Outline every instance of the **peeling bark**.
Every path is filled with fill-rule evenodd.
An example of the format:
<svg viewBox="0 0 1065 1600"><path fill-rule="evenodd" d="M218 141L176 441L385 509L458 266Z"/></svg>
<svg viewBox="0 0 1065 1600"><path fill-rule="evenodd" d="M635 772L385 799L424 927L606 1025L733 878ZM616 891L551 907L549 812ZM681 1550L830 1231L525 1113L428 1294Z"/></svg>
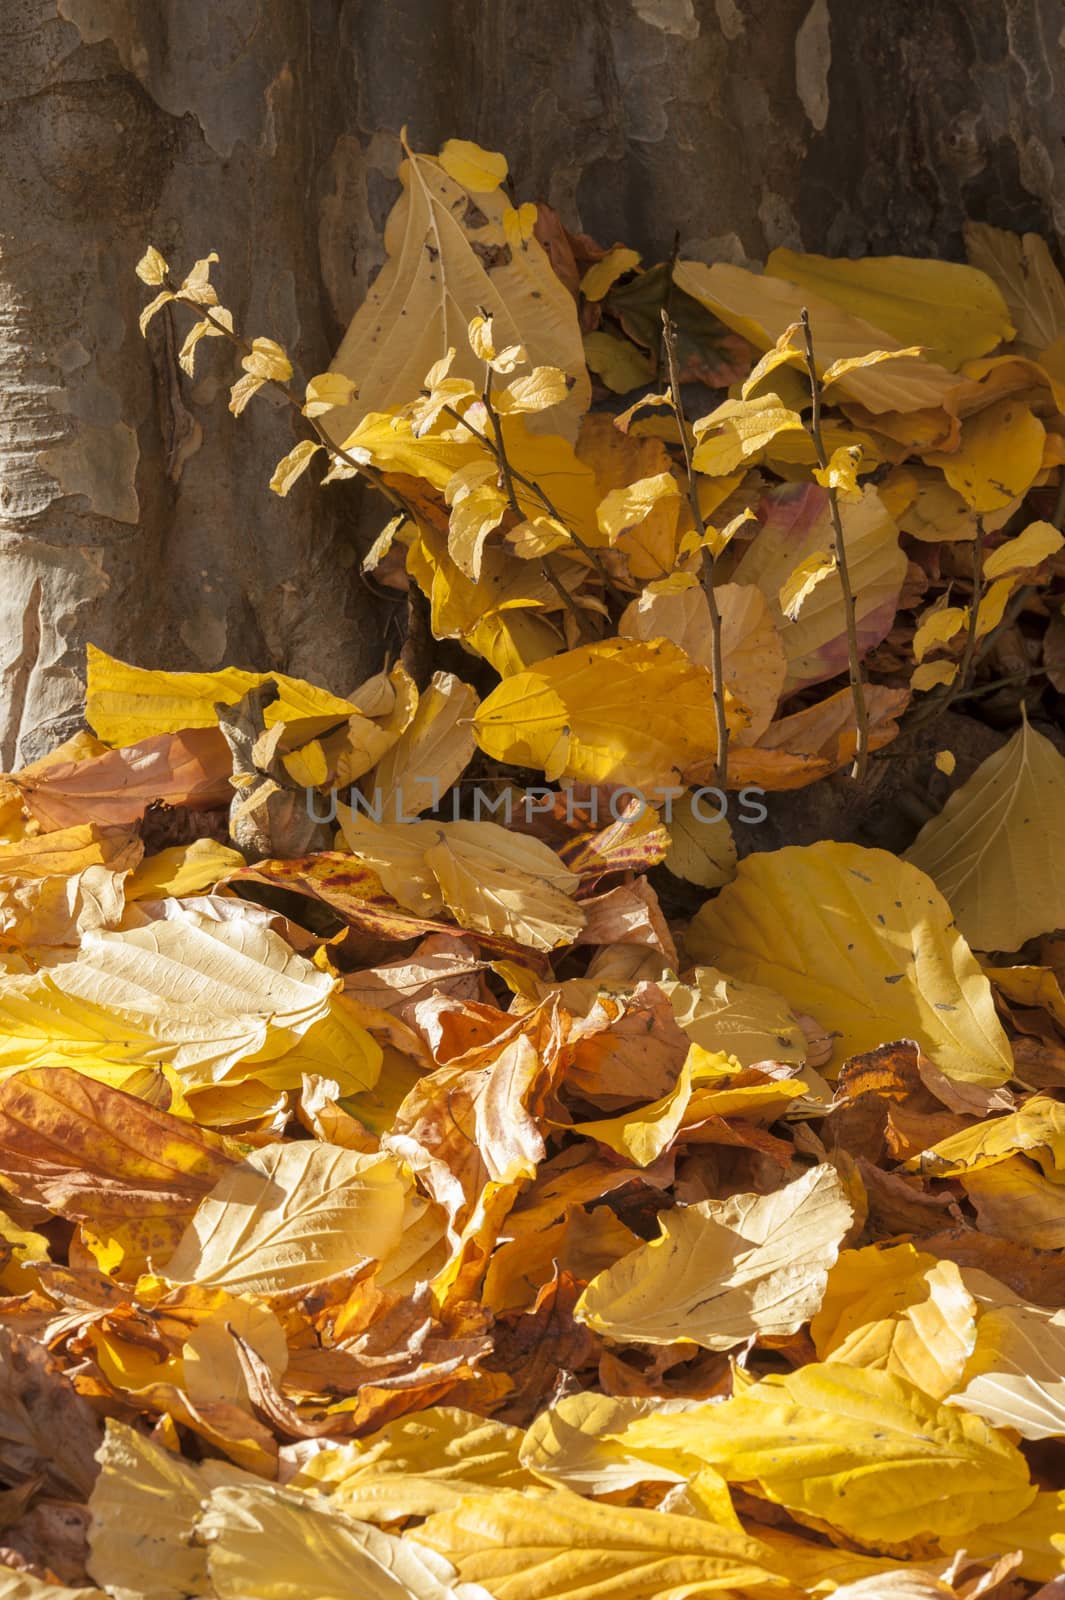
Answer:
<svg viewBox="0 0 1065 1600"><path fill-rule="evenodd" d="M320 493L306 479L282 502L265 489L272 465L294 440L288 411L258 399L237 422L224 409L233 360L218 340L202 347L195 382L174 371L175 329L162 313L144 344L135 324L143 293L131 270L149 239L179 267L214 247L223 258L218 283L240 326L284 342L307 374L323 369L381 260L380 225L394 197L400 125L422 149L459 135L507 152L520 194L552 202L570 223L662 256L678 228L686 255L756 261L777 244L844 254L897 250L958 255L966 215L1059 238L1065 227L1065 57L1060 0L845 0L269 0L7 0L0 23L0 503L0 754L5 764L37 755L77 725L86 639L128 657L167 666L271 665L346 689L376 663L388 614L359 582L356 557L385 514L351 484Z"/></svg>

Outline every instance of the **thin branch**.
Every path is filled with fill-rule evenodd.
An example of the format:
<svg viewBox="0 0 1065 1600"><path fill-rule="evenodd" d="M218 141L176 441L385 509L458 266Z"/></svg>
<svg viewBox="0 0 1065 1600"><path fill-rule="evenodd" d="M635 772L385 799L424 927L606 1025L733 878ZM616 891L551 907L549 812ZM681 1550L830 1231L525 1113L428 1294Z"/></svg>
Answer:
<svg viewBox="0 0 1065 1600"><path fill-rule="evenodd" d="M851 584L837 490L830 486L827 491L834 537L835 553L843 594L848 650L848 670L857 730L855 757L850 774L860 783L866 776L869 753L869 722L861 670L855 598ZM813 341L808 311L803 307L801 314L806 364L812 399L810 430L820 467L824 471L829 465L821 429L821 385L816 371Z"/></svg>
<svg viewBox="0 0 1065 1600"><path fill-rule="evenodd" d="M729 731L726 716L722 639L722 622L714 585L714 555L704 541L701 546L702 570L702 584L708 603L711 625L711 654L717 747L715 768L718 787L723 791L727 785ZM691 512L696 532L701 540L706 540L706 527L699 504L692 454L682 402L676 348L676 328L663 307L662 316L662 343L666 358L672 407L677 420L682 446Z"/></svg>
<svg viewBox="0 0 1065 1600"><path fill-rule="evenodd" d="M537 481L528 477L508 461L507 472L513 484L519 484L536 496L545 512L563 527L573 544L592 564L607 587L611 587L611 579L599 553L587 544L570 525ZM472 424L454 407L445 404L442 411L463 427L500 461L500 453L496 443ZM512 508L521 520L526 520L515 496L512 502ZM501 440L501 430L497 413L494 420L494 430L497 440Z"/></svg>
<svg viewBox="0 0 1065 1600"><path fill-rule="evenodd" d="M387 484L380 470L368 464L360 462L342 447L334 443L318 420L306 417L298 399L292 395L285 384L275 379L265 379L264 383L276 389L310 427L328 453L349 465L362 476L398 510L402 512L417 526L417 515L407 500ZM179 291L173 291L180 303L189 305L220 334L245 355L253 352L252 344L229 328L213 315L210 308L182 298ZM170 288L170 282L164 279L164 286Z"/></svg>
<svg viewBox="0 0 1065 1600"><path fill-rule="evenodd" d="M517 498L514 472L506 451L500 419L492 402L491 389L492 368L486 363L482 400L492 431L494 443L483 435L478 436L494 456L500 475L504 492L511 510L520 521L525 520ZM575 620L580 638L584 632L583 617L574 599L551 566L545 555L539 563L542 576Z"/></svg>

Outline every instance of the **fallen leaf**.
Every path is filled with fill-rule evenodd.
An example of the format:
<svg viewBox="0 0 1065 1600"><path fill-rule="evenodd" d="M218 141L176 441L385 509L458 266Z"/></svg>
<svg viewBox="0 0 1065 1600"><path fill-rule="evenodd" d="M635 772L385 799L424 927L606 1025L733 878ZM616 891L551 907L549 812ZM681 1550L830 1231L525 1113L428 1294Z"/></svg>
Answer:
<svg viewBox="0 0 1065 1600"><path fill-rule="evenodd" d="M267 1146L224 1175L200 1203L165 1270L172 1281L224 1288L230 1293L283 1294L307 1288L389 1255L400 1241L406 1185L393 1159L386 1155L365 1155L322 1144L297 1142Z"/></svg>
<svg viewBox="0 0 1065 1600"><path fill-rule="evenodd" d="M1033 935L1065 924L1065 878L1059 870L1065 813L1065 761L1052 742L1024 721L1007 744L981 764L969 779L951 793L942 811L924 826L905 858L930 876L950 903L960 929L974 947L985 950L1015 950Z"/></svg>
<svg viewBox="0 0 1065 1600"><path fill-rule="evenodd" d="M617 1437L633 1452L649 1451L659 1461L694 1459L715 1467L730 1482L753 1483L764 1498L805 1515L820 1518L862 1546L898 1545L922 1535L949 1537L1022 1513L1035 1497L1023 1456L1008 1439L975 1416L939 1404L901 1377L834 1364L810 1363L795 1371L765 1378L732 1399L667 1416L656 1415L631 1422ZM941 1492L945 1473L949 1473L950 1495Z"/></svg>
<svg viewBox="0 0 1065 1600"><path fill-rule="evenodd" d="M289 1600L297 1593L315 1594L316 1600L348 1600L354 1586L369 1600L493 1600L477 1585L453 1582L455 1571L447 1560L407 1538L384 1532L347 1514L323 1496L302 1494L266 1484L221 1487L212 1492L197 1523L198 1535L206 1546L210 1583L219 1600L240 1600L253 1593L261 1600Z"/></svg>
<svg viewBox="0 0 1065 1600"><path fill-rule="evenodd" d="M966 252L971 263L996 283L1004 299L1015 330L1015 346L1038 356L1065 331L1065 284L1045 242L1037 234L1027 233L1022 236L982 223L969 220L964 225Z"/></svg>
<svg viewBox="0 0 1065 1600"><path fill-rule="evenodd" d="M990 350L1014 334L1006 302L991 274L952 262L896 256L835 259L777 248L769 256L765 273L815 292L850 313L886 331L901 344L926 346L929 359L952 369Z"/></svg>
<svg viewBox="0 0 1065 1600"><path fill-rule="evenodd" d="M184 1228L190 1205L195 1205L238 1159L229 1144L217 1135L75 1071L59 1067L19 1071L0 1081L0 1128L3 1134L0 1180L6 1192L88 1225L102 1240L120 1240L119 1256L136 1275L154 1254L160 1261L171 1253Z"/></svg>
<svg viewBox="0 0 1065 1600"><path fill-rule="evenodd" d="M568 1600L589 1600L608 1583L611 1600L667 1600L679 1591L697 1594L700 1588L737 1594L789 1593L793 1586L775 1571L771 1553L758 1541L697 1518L597 1503L562 1488L536 1497L502 1490L488 1502L474 1498L428 1520L413 1535L417 1542L449 1558L463 1580L488 1584L497 1600L542 1600L549 1584Z"/></svg>
<svg viewBox="0 0 1065 1600"><path fill-rule="evenodd" d="M727 1201L707 1201L660 1215L661 1238L642 1246L592 1281L578 1302L577 1315L613 1342L667 1344L683 1338L710 1350L730 1350L753 1335L781 1337L794 1332L817 1310L837 1248L851 1225L852 1211L834 1167L822 1164L770 1196L738 1195Z"/></svg>
<svg viewBox="0 0 1065 1600"><path fill-rule="evenodd" d="M549 780L563 776L594 783L623 783L647 789L670 786L695 759L713 754L714 714L711 676L664 639L652 644L616 639L565 653L505 680L479 705L474 724L479 747L494 759L544 771Z"/></svg>
<svg viewBox="0 0 1065 1600"><path fill-rule="evenodd" d="M749 856L738 867L736 880L694 917L688 936L689 958L718 965L732 976L775 988L795 1010L814 1015L837 1038L837 1060L877 1048L886 1039L913 1038L948 1078L991 1086L1007 1081L1012 1070L1009 1046L995 1015L989 984L954 925L948 905L925 873L883 851L830 842ZM766 903L776 908L768 922L759 912Z"/></svg>
<svg viewBox="0 0 1065 1600"><path fill-rule="evenodd" d="M1065 1317L1033 1307L1007 1305L988 1309L980 1317L975 1346L957 1392L948 1402L980 1416L996 1427L1014 1430L1029 1440L1065 1436Z"/></svg>
<svg viewBox="0 0 1065 1600"><path fill-rule="evenodd" d="M844 1251L830 1271L821 1307L813 1319L810 1330L819 1361L840 1362L855 1368L897 1374L937 1401L945 1398L958 1387L977 1342L976 1303L965 1287L964 1276L955 1264L920 1252L910 1243L882 1249L875 1246Z"/></svg>

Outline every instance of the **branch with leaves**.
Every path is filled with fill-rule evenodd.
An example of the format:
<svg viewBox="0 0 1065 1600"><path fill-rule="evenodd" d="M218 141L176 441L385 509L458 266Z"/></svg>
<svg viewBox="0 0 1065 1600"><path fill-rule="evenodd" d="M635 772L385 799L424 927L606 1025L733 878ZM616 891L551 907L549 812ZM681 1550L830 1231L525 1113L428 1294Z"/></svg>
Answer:
<svg viewBox="0 0 1065 1600"><path fill-rule="evenodd" d="M716 776L718 785L723 791L727 785L729 728L727 723L722 640L722 621L714 586L715 556L699 503L691 446L681 393L676 343L676 328L666 309L662 310L662 331L669 383L669 393L681 440L691 514L701 552L702 582L710 613L712 669L716 736Z"/></svg>
<svg viewBox="0 0 1065 1600"><path fill-rule="evenodd" d="M820 469L819 479L826 488L834 539L834 552L842 589L848 653L848 672L856 724L855 758L851 770L852 776L860 782L866 777L869 754L869 720L862 677L855 597L848 568L847 550L839 504L839 490L825 446L821 425L822 389L816 366L813 339L808 311L804 306L800 317L804 343L804 352L812 402L810 430Z"/></svg>

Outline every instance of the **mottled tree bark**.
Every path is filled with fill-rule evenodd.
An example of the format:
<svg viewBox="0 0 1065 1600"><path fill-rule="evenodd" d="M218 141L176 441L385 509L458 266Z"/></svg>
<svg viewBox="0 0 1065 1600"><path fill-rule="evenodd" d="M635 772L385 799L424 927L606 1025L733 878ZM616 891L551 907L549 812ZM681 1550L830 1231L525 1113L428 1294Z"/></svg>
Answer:
<svg viewBox="0 0 1065 1600"><path fill-rule="evenodd" d="M294 438L289 412L259 399L238 422L225 412L232 360L217 341L205 346L194 382L175 373L175 325L159 317L146 344L135 327L143 292L131 270L149 239L180 267L213 247L223 257L218 282L241 327L280 339L309 374L324 367L381 257L380 224L395 195L400 125L422 149L458 135L507 151L520 195L550 200L571 224L662 256L678 229L687 255L756 261L777 243L842 254L898 250L958 255L966 215L1059 237L1065 227L1065 62L1061 0L531 0L6 0L0 15L0 560L0 757L5 765L41 752L77 724L86 639L130 658L166 666L271 665L346 688L377 662L390 617L358 579L357 549L384 515L349 484L320 493L305 479L285 502L267 493L269 471Z"/></svg>

